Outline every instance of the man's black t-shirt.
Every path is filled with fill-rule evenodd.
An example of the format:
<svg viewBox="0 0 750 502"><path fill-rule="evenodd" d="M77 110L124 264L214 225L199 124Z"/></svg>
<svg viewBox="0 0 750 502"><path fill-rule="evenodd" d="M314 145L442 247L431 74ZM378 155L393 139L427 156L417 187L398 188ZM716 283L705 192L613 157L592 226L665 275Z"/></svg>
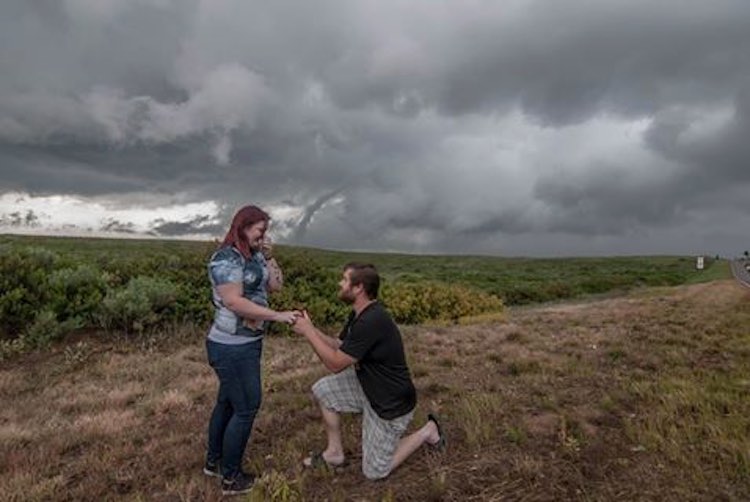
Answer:
<svg viewBox="0 0 750 502"><path fill-rule="evenodd" d="M401 335L395 323L388 312L377 301L368 305L356 318L354 312L351 313L346 325L339 336L342 341L341 350L357 360L356 373L370 404L379 417L389 420L399 417L411 411L416 406L416 393L406 361Z"/></svg>

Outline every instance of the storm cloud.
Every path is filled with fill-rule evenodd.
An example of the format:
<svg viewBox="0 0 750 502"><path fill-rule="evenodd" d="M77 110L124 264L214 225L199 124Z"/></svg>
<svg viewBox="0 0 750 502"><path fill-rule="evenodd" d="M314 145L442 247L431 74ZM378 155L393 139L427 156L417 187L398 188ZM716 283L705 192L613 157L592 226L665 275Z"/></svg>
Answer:
<svg viewBox="0 0 750 502"><path fill-rule="evenodd" d="M615 0L416 2L326 0L318 2L211 0L7 0L0 7L0 191L34 197L64 195L127 207L156 207L147 231L157 235L220 235L233 210L249 201L271 209L281 241L332 248L535 255L667 253L741 254L750 244L750 142L750 4L744 0L663 0ZM180 220L158 214L159 203L215 203L215 214L187 214ZM119 216L102 224L110 230L137 231Z"/></svg>

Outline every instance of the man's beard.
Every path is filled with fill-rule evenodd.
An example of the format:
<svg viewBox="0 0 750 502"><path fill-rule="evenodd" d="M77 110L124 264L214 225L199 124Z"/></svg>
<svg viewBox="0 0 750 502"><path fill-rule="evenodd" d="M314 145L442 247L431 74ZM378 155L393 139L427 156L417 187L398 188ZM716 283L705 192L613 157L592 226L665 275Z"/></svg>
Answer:
<svg viewBox="0 0 750 502"><path fill-rule="evenodd" d="M344 302L348 304L353 304L355 299L354 295L349 291L344 290L340 290L338 294L338 298Z"/></svg>

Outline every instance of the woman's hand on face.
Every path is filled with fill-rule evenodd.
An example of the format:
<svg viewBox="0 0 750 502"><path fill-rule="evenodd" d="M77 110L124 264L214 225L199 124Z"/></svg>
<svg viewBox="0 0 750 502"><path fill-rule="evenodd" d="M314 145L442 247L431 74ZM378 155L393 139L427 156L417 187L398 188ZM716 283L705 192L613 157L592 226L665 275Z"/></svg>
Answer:
<svg viewBox="0 0 750 502"><path fill-rule="evenodd" d="M270 260L273 256L273 243L270 238L266 237L262 242L261 247L261 251L266 260Z"/></svg>

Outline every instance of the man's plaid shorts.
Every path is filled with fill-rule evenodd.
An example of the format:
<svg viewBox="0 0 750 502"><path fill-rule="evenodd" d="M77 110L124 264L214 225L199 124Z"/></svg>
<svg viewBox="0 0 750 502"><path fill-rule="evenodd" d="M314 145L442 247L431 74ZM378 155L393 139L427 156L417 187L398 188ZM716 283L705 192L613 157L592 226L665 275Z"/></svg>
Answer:
<svg viewBox="0 0 750 502"><path fill-rule="evenodd" d="M362 470L367 479L378 479L386 477L391 472L391 465L393 456L399 441L407 428L414 414L413 410L406 414L391 420L385 420L379 417L372 408L366 396L356 375L354 368L350 366L341 372L323 377L313 385L312 390L319 403L326 408L339 413L362 413L363 417L362 426L362 451L363 455Z"/></svg>

